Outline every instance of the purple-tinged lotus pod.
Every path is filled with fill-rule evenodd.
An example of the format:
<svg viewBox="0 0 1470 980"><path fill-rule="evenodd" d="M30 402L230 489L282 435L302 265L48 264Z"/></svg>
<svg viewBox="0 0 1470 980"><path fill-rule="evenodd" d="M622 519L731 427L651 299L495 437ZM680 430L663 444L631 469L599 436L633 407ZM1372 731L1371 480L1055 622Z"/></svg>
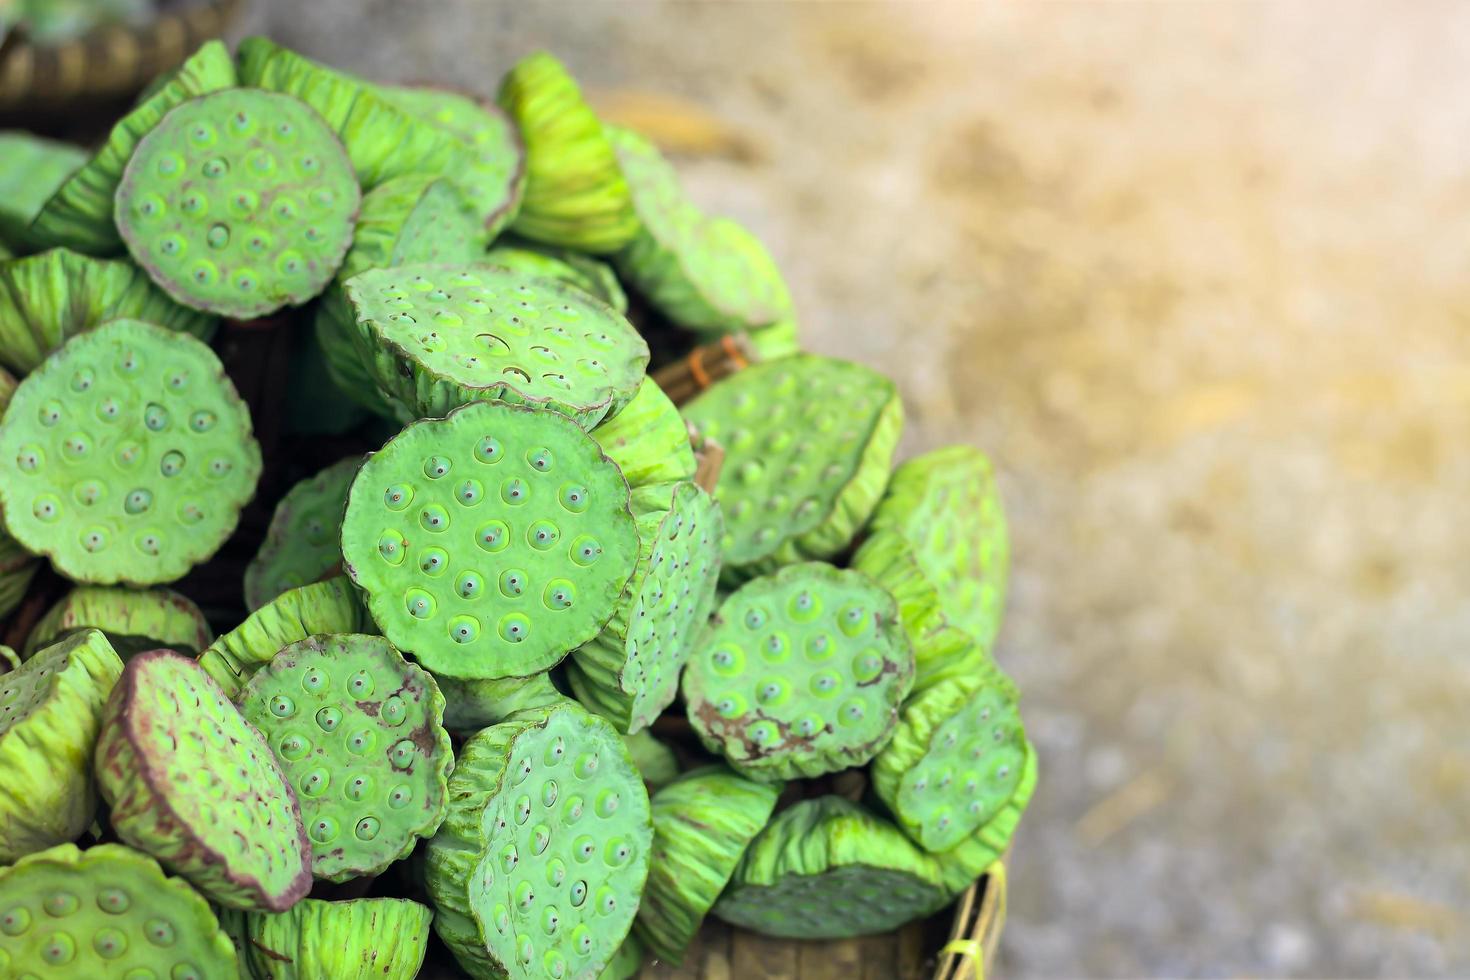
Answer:
<svg viewBox="0 0 1470 980"><path fill-rule="evenodd" d="M128 662L104 709L95 762L99 790L110 807L110 823L123 841L151 855L223 907L281 912L307 894L311 884L311 849L295 794L261 733L246 721L196 662L167 650L140 653Z"/></svg>
<svg viewBox="0 0 1470 980"><path fill-rule="evenodd" d="M242 978L277 980L411 980L418 975L426 954L432 911L418 902L396 898L367 898L344 901L328 901L306 898L282 913L225 912L222 916L240 934Z"/></svg>
<svg viewBox="0 0 1470 980"><path fill-rule="evenodd" d="M629 485L634 488L650 484L693 479L697 467L687 425L674 404L652 378L645 375L632 399L593 428L591 434L607 456L617 463Z"/></svg>
<svg viewBox="0 0 1470 980"><path fill-rule="evenodd" d="M124 658L143 649L166 647L182 653L195 654L207 647L213 638L209 625L196 604L180 593L164 588L138 590L112 587L78 586L57 601L37 622L26 639L23 654L28 658L38 650L79 629L94 628L102 630L115 650Z"/></svg>
<svg viewBox="0 0 1470 980"><path fill-rule="evenodd" d="M481 729L500 722L518 712L555 705L569 699L556 688L546 671L526 677L460 680L443 674L435 678L445 698L444 726L454 733L473 734Z"/></svg>
<svg viewBox="0 0 1470 980"><path fill-rule="evenodd" d="M278 503L260 549L245 569L244 586L246 607L254 612L285 591L318 581L338 564L340 527L348 487L362 461L361 456L350 456L295 484Z"/></svg>

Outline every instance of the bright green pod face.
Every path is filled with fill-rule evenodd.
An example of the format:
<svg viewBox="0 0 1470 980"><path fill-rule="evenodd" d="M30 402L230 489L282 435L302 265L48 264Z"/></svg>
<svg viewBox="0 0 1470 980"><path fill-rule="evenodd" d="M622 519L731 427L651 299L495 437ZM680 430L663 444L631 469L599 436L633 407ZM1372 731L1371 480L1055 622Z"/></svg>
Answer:
<svg viewBox="0 0 1470 980"><path fill-rule="evenodd" d="M168 977L177 980L213 980L236 977L238 967L234 948L207 902L184 882L164 875L156 861L130 848L115 844L102 844L83 851L69 842L24 858L12 867L0 868L0 976L46 980L85 977Z"/></svg>
<svg viewBox="0 0 1470 980"><path fill-rule="evenodd" d="M63 249L53 250L0 263L0 363L21 374L33 371L69 338L115 319L134 318L207 339L217 325L214 318L179 306L153 285L141 269L129 262L96 259Z"/></svg>
<svg viewBox="0 0 1470 980"><path fill-rule="evenodd" d="M154 129L171 109L196 96L229 88L236 84L235 65L227 47L218 40L206 42L170 76L166 82L114 124L106 142L89 161L72 173L37 214L29 230L34 241L46 245L60 245L96 255L110 255L122 252L123 243L114 220L115 195L125 168L141 140Z"/></svg>
<svg viewBox="0 0 1470 980"><path fill-rule="evenodd" d="M425 880L438 910L434 927L472 977L561 978L596 976L628 933L647 873L652 834L647 793L620 740L609 724L571 703L557 706L518 714L510 721L484 730L464 744L450 783L451 814L428 848Z"/></svg>
<svg viewBox="0 0 1470 980"><path fill-rule="evenodd" d="M152 855L221 906L277 912L290 907L309 891L311 850L295 795L260 732L250 725L195 662L167 650L145 652L130 659L105 708L95 763L99 789L109 806L112 826L123 841Z"/></svg>
<svg viewBox="0 0 1470 980"><path fill-rule="evenodd" d="M433 834L444 817L447 774L454 761L448 735L443 726L444 699L430 675L409 663L384 638L365 635L314 636L286 647L252 677L236 700L245 719L262 732L295 790L312 848L312 873L317 877L336 882L379 873L393 862L407 856L418 839Z"/></svg>
<svg viewBox="0 0 1470 980"><path fill-rule="evenodd" d="M17 131L0 132L0 239L20 248L28 243L29 226L41 208L67 178L87 161L87 154L79 147Z"/></svg>
<svg viewBox="0 0 1470 980"><path fill-rule="evenodd" d="M78 837L93 820L96 809L96 792L91 767L93 751L101 724L102 709L124 666L100 631L85 629L46 649L0 677L0 788L0 864L12 862L24 855Z"/></svg>
<svg viewBox="0 0 1470 980"><path fill-rule="evenodd" d="M385 635L435 673L462 679L525 676L551 668L573 649L595 636L610 615L635 566L639 544L625 480L588 435L560 414L477 401L441 419L427 419L408 426L362 466L350 490L342 531L343 568L365 594L371 614Z"/></svg>
<svg viewBox="0 0 1470 980"><path fill-rule="evenodd" d="M624 318L581 291L551 280L530 278L496 266L410 265L364 272L347 281L345 290L356 315L359 356L379 385L417 417L441 416L456 406L481 399L553 409L589 428L634 395L650 359L647 344Z"/></svg>
<svg viewBox="0 0 1470 980"><path fill-rule="evenodd" d="M116 195L117 226L132 256L173 299L186 306L244 320L312 299L330 282L351 243L360 195L351 165L336 135L310 106L289 96L252 89L231 89L194 98L175 107L139 143L125 170Z"/></svg>
<svg viewBox="0 0 1470 980"><path fill-rule="evenodd" d="M252 437L249 414L212 350L198 341L143 322L118 320L76 337L22 382L0 423L0 456L15 474L0 485L6 530L31 552L49 556L55 569L77 582L144 585L171 581L214 553L234 529L240 509L253 493L261 470L259 447Z"/></svg>
<svg viewBox="0 0 1470 980"><path fill-rule="evenodd" d="M948 851L933 855L947 893L952 897L967 889L977 878L986 873L992 864L1003 857L1033 795L1038 776L1036 750L1027 743L1020 778L1012 794L994 815L969 836Z"/></svg>
<svg viewBox="0 0 1470 980"><path fill-rule="evenodd" d="M729 583L806 558L826 559L840 553L866 521L882 494L902 425L902 408L894 384L873 370L854 363L813 355L799 355L749 367L719 382L683 408L686 418L727 451L715 497L723 504L726 524L724 555Z"/></svg>
<svg viewBox="0 0 1470 980"><path fill-rule="evenodd" d="M630 486L636 488L650 484L692 479L698 470L688 426L673 403L651 377L644 377L632 400L606 418L590 432L608 457L618 464Z"/></svg>
<svg viewBox="0 0 1470 980"><path fill-rule="evenodd" d="M913 657L890 596L865 576L821 563L803 563L747 584L723 601L700 648L684 670L683 691L689 720L708 749L723 755L740 774L762 781L810 777L866 763L892 736L899 709L913 682Z"/></svg>
<svg viewBox="0 0 1470 980"><path fill-rule="evenodd" d="M833 939L883 933L932 913L949 901L933 859L916 848L897 828L844 799L830 796L801 801L780 813L751 844L713 913L724 921L771 936L806 939Z"/></svg>
<svg viewBox="0 0 1470 980"><path fill-rule="evenodd" d="M318 581L340 561L340 528L348 487L362 461L357 455L333 464L315 475L296 484L278 503L260 549L245 570L244 585L246 607L254 611L285 591Z"/></svg>
<svg viewBox="0 0 1470 980"><path fill-rule="evenodd" d="M425 906L407 899L385 898L327 901L307 898L281 913L228 913L244 920L237 925L242 934L242 975L284 980L414 980L425 957L432 912Z"/></svg>
<svg viewBox="0 0 1470 980"><path fill-rule="evenodd" d="M166 647L190 654L203 650L212 640L213 634L199 607L182 594L163 588L140 590L104 587L80 586L73 589L46 612L27 636L23 652L26 657L76 630L89 627L103 630L116 651L125 656L146 649Z"/></svg>
<svg viewBox="0 0 1470 980"><path fill-rule="evenodd" d="M626 315L628 306L626 295L611 267L601 261L569 249L559 249L528 242L513 244L498 244L484 256L486 261L533 277L555 279L576 287L597 298L621 314Z"/></svg>

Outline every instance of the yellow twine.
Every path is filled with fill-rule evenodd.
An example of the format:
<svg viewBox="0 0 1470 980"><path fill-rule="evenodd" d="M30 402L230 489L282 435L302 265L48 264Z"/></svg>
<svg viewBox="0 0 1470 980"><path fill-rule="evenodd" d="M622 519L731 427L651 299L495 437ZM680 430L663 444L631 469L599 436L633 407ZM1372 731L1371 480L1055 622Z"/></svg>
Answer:
<svg viewBox="0 0 1470 980"><path fill-rule="evenodd" d="M997 889L997 898L994 906L993 927L989 918L976 922L976 932L981 936L998 935L1004 926L1006 915L1007 884L1004 864L998 858L985 870L987 894L991 888ZM952 940L941 949L941 953L953 955L971 959L976 980L985 980L985 950L980 939L968 938Z"/></svg>

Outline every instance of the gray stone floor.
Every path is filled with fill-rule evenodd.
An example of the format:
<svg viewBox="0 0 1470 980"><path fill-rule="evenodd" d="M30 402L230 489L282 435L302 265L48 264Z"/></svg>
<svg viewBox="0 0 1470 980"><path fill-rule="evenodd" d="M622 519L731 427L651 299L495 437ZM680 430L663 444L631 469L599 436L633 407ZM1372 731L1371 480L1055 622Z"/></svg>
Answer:
<svg viewBox="0 0 1470 980"><path fill-rule="evenodd" d="M880 366L898 378L911 413L905 450L973 440L998 460L1013 524L1014 586L1000 656L1023 684L1044 778L1016 852L1005 966L1011 976L1450 975L1470 973L1470 605L1465 571L1470 550L1470 234L1470 7L1441 4L1176 4L530 3L487 0L263 0L255 18L283 41L369 76L448 81L489 92L512 59L537 45L552 49L610 103L645 112L652 92L699 109L660 110L668 136L709 149L680 162L696 197L749 223L772 245L793 283L811 347Z"/></svg>

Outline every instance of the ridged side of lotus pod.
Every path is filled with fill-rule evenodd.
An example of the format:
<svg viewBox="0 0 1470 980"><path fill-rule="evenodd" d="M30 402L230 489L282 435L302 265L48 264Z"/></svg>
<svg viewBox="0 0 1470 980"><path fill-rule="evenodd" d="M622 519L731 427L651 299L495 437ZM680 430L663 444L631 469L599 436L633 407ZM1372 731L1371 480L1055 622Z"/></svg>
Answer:
<svg viewBox="0 0 1470 980"><path fill-rule="evenodd" d="M209 645L214 636L202 612L194 602L178 592L163 588L140 590L79 585L59 600L38 620L25 641L23 655L28 658L38 650L81 628L95 628L104 631L115 651L124 656L143 648L167 647L194 655Z"/></svg>
<svg viewBox="0 0 1470 980"><path fill-rule="evenodd" d="M722 755L743 776L765 782L815 776L867 763L890 739L913 678L913 656L891 597L863 574L815 562L792 566L746 584L721 603L703 643L684 670L683 693L689 720L708 750Z"/></svg>
<svg viewBox="0 0 1470 980"><path fill-rule="evenodd" d="M450 813L427 849L426 884L437 909L434 928L473 977L555 978L595 976L614 954L629 930L647 874L652 835L647 793L620 739L607 722L570 703L518 714L510 721L487 728L465 743L450 781Z"/></svg>
<svg viewBox="0 0 1470 980"><path fill-rule="evenodd" d="M543 51L522 59L504 76L497 100L519 127L527 155L527 182L520 212L511 227L517 234L534 240L597 254L614 253L628 244L639 228L629 188L599 118L584 101L577 83L556 59Z"/></svg>
<svg viewBox="0 0 1470 980"><path fill-rule="evenodd" d="M866 522L882 495L902 426L904 412L893 382L867 367L831 358L803 354L751 366L723 379L684 407L684 416L727 451L716 494L725 512L724 579L731 583L799 560L831 558L843 550Z"/></svg>
<svg viewBox="0 0 1470 980"><path fill-rule="evenodd" d="M706 915L724 889L751 840L767 825L779 794L779 787L755 783L718 766L692 771L657 792L651 801L654 836L649 875L633 930L656 958L678 965Z"/></svg>
<svg viewBox="0 0 1470 980"><path fill-rule="evenodd" d="M245 570L244 590L247 609L254 611L285 591L318 581L340 561L340 528L348 487L363 459L352 455L295 484L278 503L260 548Z"/></svg>
<svg viewBox="0 0 1470 980"><path fill-rule="evenodd" d="M368 608L384 635L435 673L463 679L526 676L551 668L571 650L593 638L609 620L635 566L639 544L625 479L589 436L563 415L493 402L473 402L440 419L425 419L407 426L364 464L351 486L342 531L343 568L365 595Z"/></svg>
<svg viewBox="0 0 1470 980"><path fill-rule="evenodd" d="M517 240L514 244L500 242L486 254L485 261L531 276L558 280L581 289L605 303L621 314L626 315L628 308L627 296L612 268L604 262L573 250Z"/></svg>
<svg viewBox="0 0 1470 980"><path fill-rule="evenodd" d="M86 629L46 649L18 667L0 675L0 807L0 864L79 836L94 819L97 796L90 763L101 725L103 707L124 666L100 631Z"/></svg>
<svg viewBox="0 0 1470 980"><path fill-rule="evenodd" d="M409 417L438 417L470 401L501 401L555 410L590 428L633 397L649 363L649 346L626 319L586 293L553 280L532 278L497 266L419 264L364 271L343 286L355 313L359 357L380 388L407 410Z"/></svg>
<svg viewBox="0 0 1470 980"><path fill-rule="evenodd" d="M30 244L29 227L36 215L66 179L87 161L88 153L77 146L16 131L0 132L0 240L22 249Z"/></svg>
<svg viewBox="0 0 1470 980"><path fill-rule="evenodd" d="M518 712L555 705L568 699L555 686L546 671L526 677L459 680L445 675L435 678L445 698L444 724L452 732L471 734L481 729L498 723Z"/></svg>
<svg viewBox="0 0 1470 980"><path fill-rule="evenodd" d="M623 736L624 743L635 765L639 771L651 794L675 779L680 772L676 756L670 747L653 736L649 730L644 729L633 734Z"/></svg>
<svg viewBox="0 0 1470 980"><path fill-rule="evenodd" d="M617 464L631 487L693 479L697 466L687 424L673 403L653 379L645 376L632 399L590 431L606 455Z"/></svg>
<svg viewBox="0 0 1470 980"><path fill-rule="evenodd" d="M260 732L247 722L195 662L164 649L140 654L129 660L104 709L95 762L99 791L110 807L110 823L124 842L150 854L221 906L259 911L284 911L305 895L311 886L311 851L296 796Z"/></svg>
<svg viewBox="0 0 1470 980"><path fill-rule="evenodd" d="M882 933L938 910L949 900L934 859L917 848L895 826L841 797L828 796L801 801L780 813L750 845L713 913L723 921L771 936L806 939L835 939Z"/></svg>
<svg viewBox="0 0 1470 980"><path fill-rule="evenodd" d="M0 868L0 976L37 979L170 977L179 980L229 980L237 975L238 965L234 947L206 900L180 879L167 877L154 859L120 844L103 844L84 850L68 842L22 858L13 866Z"/></svg>
<svg viewBox="0 0 1470 980"><path fill-rule="evenodd" d="M39 211L30 226L31 239L42 245L60 245L96 255L119 254L124 246L114 221L114 198L126 166L141 140L176 106L199 95L229 88L236 84L235 66L228 50L218 39L206 42L175 71L166 83L122 117L113 127L107 139L93 157L68 177Z"/></svg>
<svg viewBox="0 0 1470 980"><path fill-rule="evenodd" d="M225 912L222 918L239 920L231 924L240 934L242 975L263 980L414 980L425 958L432 912L419 902L396 898L368 898L343 901L328 901L306 898L282 913Z"/></svg>
<svg viewBox="0 0 1470 980"><path fill-rule="evenodd" d="M0 263L0 363L21 375L33 371L69 338L115 319L134 318L208 340L216 325L216 318L181 307L151 283L147 275L130 261L95 259L65 249L52 250Z"/></svg>
<svg viewBox="0 0 1470 980"><path fill-rule="evenodd" d="M639 973L644 955L643 945L634 933L630 933L604 968L597 976L597 980L631 980Z"/></svg>
<svg viewBox="0 0 1470 980"><path fill-rule="evenodd" d="M251 678L236 700L244 719L260 729L296 792L312 850L312 872L316 877L336 882L382 872L388 865L409 855L418 839L432 835L444 817L446 780L454 758L443 722L444 699L430 674L407 662L387 640L374 635L344 634L312 637L287 646Z"/></svg>
<svg viewBox="0 0 1470 980"><path fill-rule="evenodd" d="M253 673L267 663L284 647L313 635L372 632L373 624L346 576L336 576L330 579L286 591L252 613L236 628L218 637L199 657L199 665L232 699L240 692Z"/></svg>
<svg viewBox="0 0 1470 980"><path fill-rule="evenodd" d="M946 893L952 897L965 890L998 859L1003 856L1034 792L1038 773L1036 752L1028 743L1021 779L1011 797L997 814L965 841L948 851L934 855Z"/></svg>
<svg viewBox="0 0 1470 980"><path fill-rule="evenodd" d="M638 524L640 543L639 561L610 621L593 641L578 648L567 662L567 679L582 704L609 719L620 732L635 732L652 723L677 695L681 672L700 639L713 604L720 566L719 545L724 532L718 504L696 485L688 481L637 488L630 499Z"/></svg>
<svg viewBox="0 0 1470 980"><path fill-rule="evenodd" d="M22 662L20 655L12 648L0 643L0 674L18 669Z"/></svg>
<svg viewBox="0 0 1470 980"><path fill-rule="evenodd" d="M17 607L24 597L32 579L40 566L40 560L28 552L11 536L0 530L0 617L5 617Z"/></svg>
<svg viewBox="0 0 1470 980"><path fill-rule="evenodd" d="M0 487L6 530L31 552L48 556L56 570L77 582L148 585L174 580L215 553L235 528L241 507L252 497L262 467L259 447L252 435L250 414L213 351L198 340L141 321L117 320L75 337L22 382L0 422L0 457L17 465Z"/></svg>
<svg viewBox="0 0 1470 980"><path fill-rule="evenodd" d="M0 367L0 415L13 397L18 385L17 379L2 367Z"/></svg>

